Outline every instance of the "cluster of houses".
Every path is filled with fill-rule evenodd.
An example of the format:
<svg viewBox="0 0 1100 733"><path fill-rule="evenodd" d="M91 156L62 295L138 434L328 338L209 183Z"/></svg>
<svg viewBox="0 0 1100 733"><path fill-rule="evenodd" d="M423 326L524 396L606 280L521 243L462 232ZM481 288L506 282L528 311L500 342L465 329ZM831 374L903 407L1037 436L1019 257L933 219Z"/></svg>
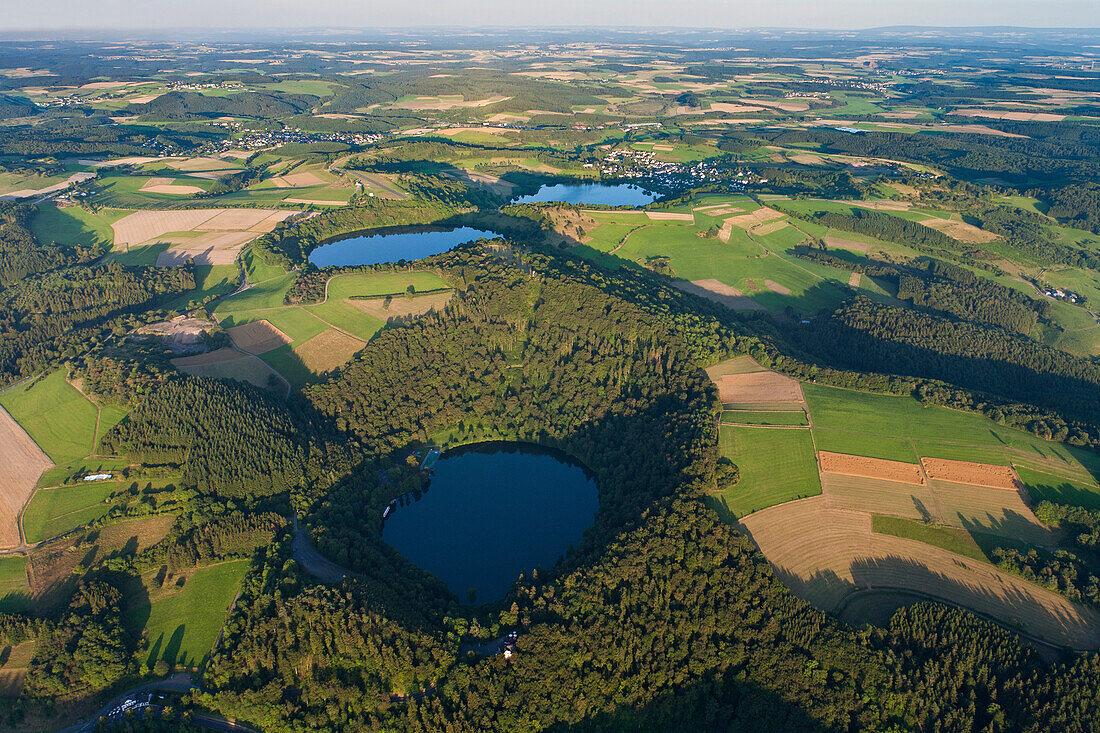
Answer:
<svg viewBox="0 0 1100 733"><path fill-rule="evenodd" d="M729 180L732 190L742 191L754 184L763 183L767 180L745 169L732 170L723 160L706 160L690 163L680 163L659 160L655 152L626 149L611 150L599 163L585 163L586 168L598 167L604 177L636 180L641 186L655 189L674 190Z"/></svg>
<svg viewBox="0 0 1100 733"><path fill-rule="evenodd" d="M1043 294L1051 298L1063 300L1076 304L1084 302L1084 297L1073 291L1050 287L1047 287L1042 290Z"/></svg>

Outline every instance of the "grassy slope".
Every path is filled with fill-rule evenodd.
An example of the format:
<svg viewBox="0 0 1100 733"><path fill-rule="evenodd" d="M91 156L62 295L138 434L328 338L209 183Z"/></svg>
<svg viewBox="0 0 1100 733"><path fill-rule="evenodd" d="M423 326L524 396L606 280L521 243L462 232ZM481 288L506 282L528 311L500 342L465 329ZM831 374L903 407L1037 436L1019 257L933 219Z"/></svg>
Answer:
<svg viewBox="0 0 1100 733"><path fill-rule="evenodd" d="M98 409L65 381L64 371L57 371L38 381L29 390L19 385L0 394L0 403L25 430L55 463L60 464L88 455L92 451Z"/></svg>
<svg viewBox="0 0 1100 733"><path fill-rule="evenodd" d="M23 515L23 528L28 543L34 543L60 535L103 516L109 508L103 501L119 488L119 482L108 481L95 483L85 486L73 486L40 490L35 493Z"/></svg>
<svg viewBox="0 0 1100 733"><path fill-rule="evenodd" d="M146 607L134 609L133 613L137 620L147 612L144 627L150 647L149 662L161 658L171 663L197 666L210 651L222 627L230 604L235 596L249 564L248 560L239 560L200 568L188 579L182 589L154 601Z"/></svg>
<svg viewBox="0 0 1100 733"><path fill-rule="evenodd" d="M131 212L123 210L105 209L92 213L79 206L60 208L50 203L44 203L38 207L37 213L31 224L32 233L42 243L55 243L67 245L87 245L99 244L109 248L113 242L114 234L111 224Z"/></svg>
<svg viewBox="0 0 1100 733"><path fill-rule="evenodd" d="M1062 444L1045 441L1021 431L999 425L979 415L933 406L925 406L914 398L871 394L805 383L804 389L819 449L913 462L917 455L1006 465L1018 460L1040 459L1062 465L1071 470L1082 471L1086 462L1095 471L1098 457Z"/></svg>
<svg viewBox="0 0 1100 733"><path fill-rule="evenodd" d="M724 426L720 429L719 440L720 453L738 465L741 473L741 481L715 497L719 504L738 518L772 505L822 493L813 446L809 430L730 427Z"/></svg>

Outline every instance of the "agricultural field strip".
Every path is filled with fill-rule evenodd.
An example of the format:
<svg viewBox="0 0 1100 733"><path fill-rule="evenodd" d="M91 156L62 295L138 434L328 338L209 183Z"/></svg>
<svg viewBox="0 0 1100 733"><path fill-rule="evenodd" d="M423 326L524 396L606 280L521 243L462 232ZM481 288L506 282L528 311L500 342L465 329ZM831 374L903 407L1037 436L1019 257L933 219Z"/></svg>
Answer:
<svg viewBox="0 0 1100 733"><path fill-rule="evenodd" d="M1100 612L1073 603L1060 595L984 563L966 562L958 555L918 541L872 533L870 513L827 508L825 495L790 501L755 512L738 523L751 536L796 595L825 610L836 611L845 597L856 591L875 588L908 590L943 600L986 614L1011 627L1016 620L1032 634L1051 643L1084 649L1100 649Z"/></svg>

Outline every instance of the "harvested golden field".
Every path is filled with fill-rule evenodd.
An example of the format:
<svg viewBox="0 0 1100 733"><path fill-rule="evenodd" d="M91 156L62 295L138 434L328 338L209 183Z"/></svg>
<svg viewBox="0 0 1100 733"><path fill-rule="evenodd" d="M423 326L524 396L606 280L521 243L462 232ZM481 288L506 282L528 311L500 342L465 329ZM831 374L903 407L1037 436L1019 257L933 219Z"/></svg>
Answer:
<svg viewBox="0 0 1100 733"><path fill-rule="evenodd" d="M268 232L279 222L297 213L291 210L257 209L195 209L185 210L140 211L127 215L112 224L116 247L126 251L130 246L150 244L166 234L192 231L215 232L249 231L257 235Z"/></svg>
<svg viewBox="0 0 1100 733"><path fill-rule="evenodd" d="M849 278L848 285L852 287L859 287L861 280L861 273L857 272L852 272Z"/></svg>
<svg viewBox="0 0 1100 733"><path fill-rule="evenodd" d="M34 491L36 483L42 472L54 464L16 421L4 409L0 407L0 547L16 547L22 543L19 528L19 516Z"/></svg>
<svg viewBox="0 0 1100 733"><path fill-rule="evenodd" d="M226 329L226 332L237 349L255 355L266 353L289 343L293 340L265 319Z"/></svg>
<svg viewBox="0 0 1100 733"><path fill-rule="evenodd" d="M929 487L912 483L892 481L885 479L829 473L821 473L821 482L827 508L902 517L919 521L938 518L934 494Z"/></svg>
<svg viewBox="0 0 1100 733"><path fill-rule="evenodd" d="M907 201L899 201L881 199L877 200L843 201L841 203L868 209L890 211L906 211L912 207L912 203Z"/></svg>
<svg viewBox="0 0 1100 733"><path fill-rule="evenodd" d="M1020 540L1040 546L1051 546L1057 544L1057 538L1053 532L1041 523L1024 500L1020 492L982 486L961 484L932 480L928 483L935 499L939 517L943 523L977 532L982 532Z"/></svg>
<svg viewBox="0 0 1100 733"><path fill-rule="evenodd" d="M203 192L203 188L192 185L175 185L176 178L167 177L150 177L142 186L140 190L153 193L185 195L192 195Z"/></svg>
<svg viewBox="0 0 1100 733"><path fill-rule="evenodd" d="M346 364L367 343L334 328L330 328L311 338L293 350L305 367L315 374L323 374Z"/></svg>
<svg viewBox="0 0 1100 733"><path fill-rule="evenodd" d="M917 464L823 451L818 451L818 460L822 472L866 477L910 484L923 485L925 481L921 466Z"/></svg>
<svg viewBox="0 0 1100 733"><path fill-rule="evenodd" d="M1089 650L1100 648L1100 612L1075 604L1058 594L1001 571L987 563L976 561L915 540L871 532L871 515L828 508L826 495L776 505L745 517L739 524L762 550L776 570L778 577L798 596L824 610L836 612L850 593L868 589L906 591L928 599L945 601L994 618L1005 625L1054 644Z"/></svg>
<svg viewBox="0 0 1100 733"><path fill-rule="evenodd" d="M442 292L411 296L407 295L396 295L385 298L355 299L349 300L352 305L370 315L383 321L419 316L432 311L441 311L454 295L452 290Z"/></svg>
<svg viewBox="0 0 1100 733"><path fill-rule="evenodd" d="M951 219L928 218L918 223L941 232L958 241L966 243L987 243L999 239L998 235L986 231L965 222Z"/></svg>
<svg viewBox="0 0 1100 733"><path fill-rule="evenodd" d="M304 187L324 185L327 182L312 172L306 171L301 172L292 173L272 179L277 187Z"/></svg>
<svg viewBox="0 0 1100 733"><path fill-rule="evenodd" d="M173 242L169 248L159 253L156 262L157 266L181 266L190 259L199 265L233 265L242 247L259 235L252 232L209 232L201 234L197 237L177 237L170 236L161 238L161 242Z"/></svg>
<svg viewBox="0 0 1100 733"><path fill-rule="evenodd" d="M784 214L767 207L761 207L750 213L745 214L727 219L726 222L734 226L748 230L773 220L783 218Z"/></svg>
<svg viewBox="0 0 1100 733"><path fill-rule="evenodd" d="M751 233L758 236L768 235L781 230L789 226L788 222L784 220L778 220L759 225L751 230Z"/></svg>
<svg viewBox="0 0 1100 733"><path fill-rule="evenodd" d="M690 213L680 213L672 212L648 211L644 212L649 219L657 221L673 221L694 222L694 215Z"/></svg>
<svg viewBox="0 0 1100 733"><path fill-rule="evenodd" d="M921 459L925 471L930 479L1016 491L1023 486L1013 467L926 457Z"/></svg>
<svg viewBox="0 0 1100 733"><path fill-rule="evenodd" d="M827 236L822 239L828 246L848 250L862 252L867 252L871 249L869 244L852 240L831 236Z"/></svg>
<svg viewBox="0 0 1100 733"><path fill-rule="evenodd" d="M725 404L750 403L756 404L769 403L800 403L804 401L800 384L792 378L770 371L762 371L742 374L729 374L713 379L718 387L721 401Z"/></svg>
<svg viewBox="0 0 1100 733"><path fill-rule="evenodd" d="M686 292L691 293L726 306L734 310L767 310L763 306L744 294L739 290L717 280L711 278L694 281L676 281L672 283L673 287Z"/></svg>
<svg viewBox="0 0 1100 733"><path fill-rule="evenodd" d="M955 109L952 114L971 117L983 117L987 118L1020 121L1031 121L1054 122L1065 120L1065 115L1052 113L1038 112L1031 112L985 109L970 108L968 109Z"/></svg>
<svg viewBox="0 0 1100 733"><path fill-rule="evenodd" d="M174 359L170 362L182 371L193 376L221 379L232 379L251 383L261 388L268 388L271 377L279 378L276 372L258 357L248 354L243 354L231 348L225 348L195 356Z"/></svg>

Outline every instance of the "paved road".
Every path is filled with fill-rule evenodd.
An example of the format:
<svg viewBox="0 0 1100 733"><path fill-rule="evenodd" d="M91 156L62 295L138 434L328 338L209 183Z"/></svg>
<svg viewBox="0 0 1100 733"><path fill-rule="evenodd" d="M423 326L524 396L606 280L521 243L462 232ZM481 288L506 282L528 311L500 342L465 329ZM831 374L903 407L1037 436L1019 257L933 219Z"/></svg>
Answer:
<svg viewBox="0 0 1100 733"><path fill-rule="evenodd" d="M293 519L294 531L294 537L292 543L292 555L306 570L323 581L331 583L339 582L346 576L353 575L350 571L332 562L319 553L312 545L305 530L299 528L296 514Z"/></svg>

